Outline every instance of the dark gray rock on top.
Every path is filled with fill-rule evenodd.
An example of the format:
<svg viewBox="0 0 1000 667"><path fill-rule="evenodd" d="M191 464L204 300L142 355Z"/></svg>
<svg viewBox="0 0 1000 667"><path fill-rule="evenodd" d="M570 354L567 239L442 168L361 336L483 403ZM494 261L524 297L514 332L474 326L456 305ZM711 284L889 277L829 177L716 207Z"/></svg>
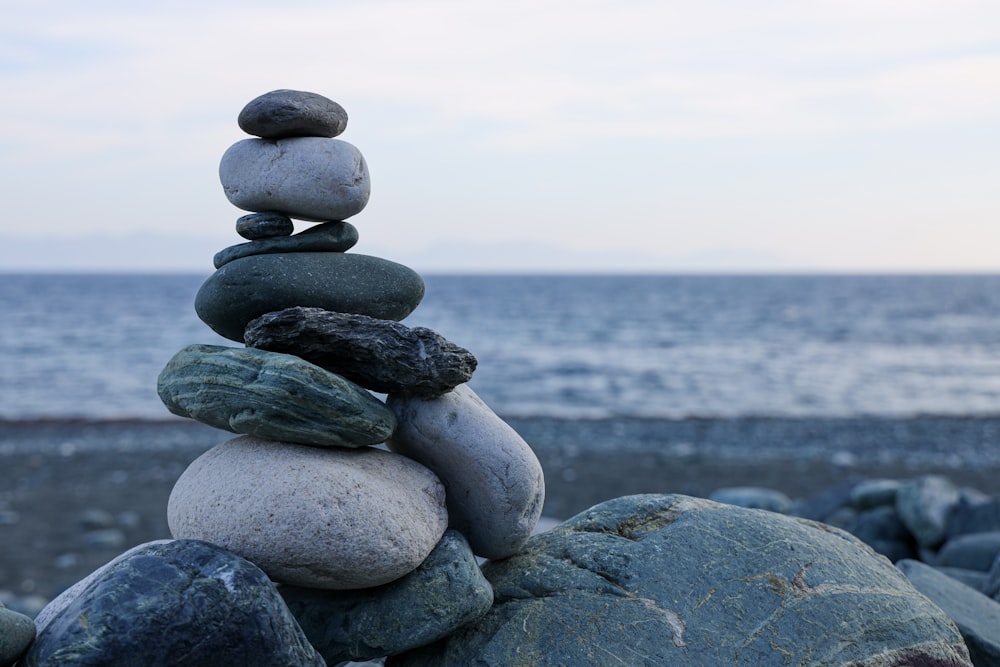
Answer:
<svg viewBox="0 0 1000 667"><path fill-rule="evenodd" d="M434 331L423 327L410 328L395 321L373 318L363 315L333 312L316 308L295 307L264 315L250 322L244 334L245 343L250 347L295 355L332 372L339 374L369 390L430 398L440 395L469 380L477 366L476 358L468 351L450 342Z"/></svg>
<svg viewBox="0 0 1000 667"><path fill-rule="evenodd" d="M244 215L237 219L236 230L239 235L251 241L261 239L291 235L294 230L294 224L290 218L281 213L269 212L260 212Z"/></svg>
<svg viewBox="0 0 1000 667"><path fill-rule="evenodd" d="M206 542L183 540L149 545L112 564L96 577L42 629L23 660L24 667L78 667L104 665L160 665L169 666L220 665L325 667L325 660L312 648L271 582L261 570L248 561Z"/></svg>
<svg viewBox="0 0 1000 667"><path fill-rule="evenodd" d="M438 640L484 615L493 603L493 593L466 541L458 531L448 530L427 558L416 570L393 582L379 587L349 591L329 591L289 586L280 587L279 592L312 644L330 664L346 661L361 661L400 653Z"/></svg>
<svg viewBox="0 0 1000 667"><path fill-rule="evenodd" d="M527 665L648 665L685 667L819 665L959 667L971 665L961 635L948 617L914 588L902 573L851 535L820 523L678 495L629 496L605 502L542 534L532 537L520 552L505 560L486 563L482 570L495 589L495 604L483 618L430 646L387 660L390 666Z"/></svg>
<svg viewBox="0 0 1000 667"><path fill-rule="evenodd" d="M157 389L159 396L170 412L222 429L272 440L322 446L360 447L382 443L395 429L396 417L385 405L368 392L345 379L295 356L248 348L232 348L197 344L187 346L174 355L159 375Z"/></svg>
<svg viewBox="0 0 1000 667"><path fill-rule="evenodd" d="M260 254L294 252L344 252L354 246L360 238L357 229L349 223L341 221L334 221L313 226L297 234L265 238L227 247L214 256L213 263L217 269L232 261L243 257Z"/></svg>
<svg viewBox="0 0 1000 667"><path fill-rule="evenodd" d="M321 95L315 93L285 89L279 89L264 94L250 101L241 111L238 117L239 127L249 134L263 138L278 138L300 136L335 137L346 129L348 115L341 105Z"/></svg>
<svg viewBox="0 0 1000 667"><path fill-rule="evenodd" d="M418 274L408 267L380 258L354 253L322 252L297 252L252 255L229 262L212 274L200 288L195 300L195 309L201 320L222 336L241 343L248 323L264 314L295 306L314 307L331 311L361 314L380 319L402 320L417 307L424 295L424 283Z"/></svg>

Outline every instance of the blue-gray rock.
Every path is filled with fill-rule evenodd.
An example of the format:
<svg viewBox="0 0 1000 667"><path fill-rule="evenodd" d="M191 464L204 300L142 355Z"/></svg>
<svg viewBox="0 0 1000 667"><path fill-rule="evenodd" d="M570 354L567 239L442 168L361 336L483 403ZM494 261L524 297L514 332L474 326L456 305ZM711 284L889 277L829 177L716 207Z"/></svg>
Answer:
<svg viewBox="0 0 1000 667"><path fill-rule="evenodd" d="M982 592L996 601L1000 602L1000 556L994 562L987 574L987 577L981 588Z"/></svg>
<svg viewBox="0 0 1000 667"><path fill-rule="evenodd" d="M0 667L10 667L22 656L35 637L36 631L35 625L31 618L25 615L6 608L0 605Z"/></svg>
<svg viewBox="0 0 1000 667"><path fill-rule="evenodd" d="M424 284L419 275L408 267L380 258L354 253L326 252L297 252L252 255L229 262L211 275L196 294L195 309L201 320L223 337L242 343L246 324L264 314L295 306L313 307L331 311L362 314L375 318L399 321L411 313L424 297Z"/></svg>
<svg viewBox="0 0 1000 667"><path fill-rule="evenodd" d="M859 512L849 521L845 523L842 527L893 562L905 558L912 558L916 553L916 544L906 527L899 518L892 506L878 505Z"/></svg>
<svg viewBox="0 0 1000 667"><path fill-rule="evenodd" d="M104 569L41 630L22 662L24 667L122 665L239 665L273 667L296 665L321 667L326 664L310 645L273 585L259 569L247 561L208 543L192 541L175 541L171 543L148 545Z"/></svg>
<svg viewBox="0 0 1000 667"><path fill-rule="evenodd" d="M709 499L718 502L748 508L760 509L780 513L789 513L791 506L791 500L785 493L764 487L742 486L740 487L727 487L718 489L709 494Z"/></svg>
<svg viewBox="0 0 1000 667"><path fill-rule="evenodd" d="M1000 665L1000 603L919 561L913 560L902 560L897 567L905 574L917 589L945 612L954 621L965 640L973 664L979 667Z"/></svg>
<svg viewBox="0 0 1000 667"><path fill-rule="evenodd" d="M254 240L292 235L294 228L294 224L288 216L279 213L269 212L260 212L244 215L237 219L236 230L239 235L249 240Z"/></svg>
<svg viewBox="0 0 1000 667"><path fill-rule="evenodd" d="M791 513L796 516L807 519L825 522L828 517L842 508L849 507L851 494L858 481L854 480L848 480L843 482L823 488L811 495L796 499L793 503Z"/></svg>
<svg viewBox="0 0 1000 667"><path fill-rule="evenodd" d="M678 495L629 496L605 502L540 535L534 536L517 555L482 566L495 591L495 604L483 618L431 646L388 660L387 665L451 667L461 665L647 665L688 667L818 665L914 665L958 667L971 665L960 634L944 613L916 591L901 572L849 534L815 522Z"/></svg>
<svg viewBox="0 0 1000 667"><path fill-rule="evenodd" d="M348 115L341 105L319 94L303 91L280 89L263 94L252 100L242 109L238 117L239 127L248 134L270 139L299 136L336 137L346 129Z"/></svg>
<svg viewBox="0 0 1000 667"><path fill-rule="evenodd" d="M958 501L949 513L947 531L949 537L972 533L983 532L1000 531L1000 497L976 498L970 498L965 494L961 494Z"/></svg>
<svg viewBox="0 0 1000 667"><path fill-rule="evenodd" d="M357 214L366 207L370 194L370 179L366 163L360 151L350 143L337 139L310 137L295 137L275 140L246 139L233 144L224 154L220 163L219 176L226 196L234 206L252 212L268 211L282 213L294 218L313 221L340 221Z"/></svg>
<svg viewBox="0 0 1000 667"><path fill-rule="evenodd" d="M467 538L474 553L485 558L504 558L516 552L530 536L540 516L544 498L544 478L540 463L527 443L483 402L468 385L464 384L437 398L427 399L390 395L386 403L397 415L398 426L388 444L391 450L418 461L435 472L445 485L450 524Z"/></svg>
<svg viewBox="0 0 1000 667"><path fill-rule="evenodd" d="M216 254L213 260L215 268L219 268L236 259L253 255L274 253L311 252L345 252L357 243L359 236L356 228L348 222L330 222L313 226L297 234L262 239L227 247Z"/></svg>
<svg viewBox="0 0 1000 667"><path fill-rule="evenodd" d="M901 481L892 479L872 479L862 481L853 487L850 494L850 503L855 509L863 510L881 506L894 506Z"/></svg>
<svg viewBox="0 0 1000 667"><path fill-rule="evenodd" d="M924 547L935 548L943 542L947 535L948 516L958 501L960 491L951 481L944 477L936 475L926 475L903 482L897 492L895 507L899 517L913 535L919 545Z"/></svg>
<svg viewBox="0 0 1000 667"><path fill-rule="evenodd" d="M935 565L939 566L956 567L987 572L1000 555L1000 530L981 533L972 533L956 536L944 543L938 553Z"/></svg>
<svg viewBox="0 0 1000 667"><path fill-rule="evenodd" d="M980 592L985 592L988 576L987 572L966 569L957 567L939 566L933 566L940 572Z"/></svg>
<svg viewBox="0 0 1000 667"><path fill-rule="evenodd" d="M395 415L384 404L365 390L341 377L294 356L254 349L194 344L184 348L174 355L159 375L157 389L160 398L170 412L228 431L282 441L323 446L359 447L381 443L392 433L396 425Z"/></svg>
<svg viewBox="0 0 1000 667"><path fill-rule="evenodd" d="M176 482L168 499L167 522L174 538L209 540L251 561L267 573L274 581L312 588L339 589L369 588L391 582L415 570L433 550L448 526L443 486L433 473L410 459L378 448L323 448L272 442L245 436L217 445L193 461Z"/></svg>
<svg viewBox="0 0 1000 667"><path fill-rule="evenodd" d="M450 342L434 331L423 327L410 328L394 321L371 318L363 315L333 312L320 309L296 307L264 315L250 322L244 334L245 343L251 347L295 355L348 379L372 391L430 398L436 397L470 380L478 361L469 351Z"/></svg>
<svg viewBox="0 0 1000 667"><path fill-rule="evenodd" d="M326 591L282 585L279 591L310 641L331 665L341 661L359 661L401 653L436 641L484 615L493 603L493 593L466 541L457 531L449 530L424 562L413 572L394 582L375 588L352 591Z"/></svg>

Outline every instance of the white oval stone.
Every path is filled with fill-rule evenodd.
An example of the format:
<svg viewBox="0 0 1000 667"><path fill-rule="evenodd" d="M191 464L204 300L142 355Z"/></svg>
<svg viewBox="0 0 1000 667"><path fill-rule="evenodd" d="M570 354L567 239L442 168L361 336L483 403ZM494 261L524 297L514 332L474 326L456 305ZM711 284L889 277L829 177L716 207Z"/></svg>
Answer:
<svg viewBox="0 0 1000 667"><path fill-rule="evenodd" d="M249 560L262 569L272 580L310 588L351 589L371 587L390 582L414 570L436 546L448 524L443 485L430 470L407 458L381 449L322 448L276 442L245 436L217 445L195 460L179 478L169 497L167 515L169 528L175 539L197 539L211 542Z"/></svg>
<svg viewBox="0 0 1000 667"><path fill-rule="evenodd" d="M337 139L317 137L294 137L279 140L247 139L233 144L222 157L219 173L225 194L232 204L244 210L278 212L298 219L312 221L340 221L358 213L366 206L370 193L370 179L367 165L360 151L350 143Z"/></svg>
<svg viewBox="0 0 1000 667"><path fill-rule="evenodd" d="M390 395L386 403L397 415L397 429L387 443L392 450L420 462L435 472L447 488L447 504L451 525L466 537L475 554L489 559L501 559L516 553L532 533L541 514L544 497L544 479L541 466L529 445L505 422L496 415L465 383L440 397L427 399Z"/></svg>

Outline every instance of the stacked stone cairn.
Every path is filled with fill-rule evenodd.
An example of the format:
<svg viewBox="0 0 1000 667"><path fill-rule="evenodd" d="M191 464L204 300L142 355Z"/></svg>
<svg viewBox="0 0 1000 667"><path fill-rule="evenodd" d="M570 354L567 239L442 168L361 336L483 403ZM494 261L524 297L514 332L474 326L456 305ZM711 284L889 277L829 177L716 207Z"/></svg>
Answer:
<svg viewBox="0 0 1000 667"><path fill-rule="evenodd" d="M384 259L351 253L359 233L345 220L364 209L370 188L367 167L358 149L338 139L348 120L341 106L319 95L281 89L252 100L239 116L239 126L257 138L237 142L222 158L220 177L229 201L252 213L239 219L236 230L249 241L216 254L215 271L196 296L195 311L213 330L245 347L192 345L175 354L161 374L157 388L169 411L239 434L197 458L176 482L166 509L173 539L136 546L61 594L34 619L38 634L20 665L230 665L307 666L384 658L389 667L491 665L657 665L683 667L815 665L958 667L1000 665L999 617L994 600L922 564L896 542L868 541L902 559L898 568L861 539L833 525L859 524L864 516L883 527L891 504L927 550L942 541L944 508L956 505L959 492L932 478L907 487L874 482L850 500L861 510L837 521L832 502L789 516L790 501L755 489L724 489L709 500L674 494L635 495L609 500L533 537L545 494L542 470L530 447L467 386L477 360L435 332L398 323L419 305L425 287L416 272ZM995 592L1000 573L998 565L976 585ZM318 223L295 235L292 219Z"/></svg>

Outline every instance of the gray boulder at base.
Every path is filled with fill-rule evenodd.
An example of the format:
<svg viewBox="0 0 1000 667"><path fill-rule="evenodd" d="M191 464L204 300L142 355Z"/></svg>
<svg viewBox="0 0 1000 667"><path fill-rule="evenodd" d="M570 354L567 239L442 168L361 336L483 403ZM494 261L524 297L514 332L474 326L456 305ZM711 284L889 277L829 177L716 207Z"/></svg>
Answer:
<svg viewBox="0 0 1000 667"><path fill-rule="evenodd" d="M14 664L19 657L24 653L36 636L36 626L31 618L23 614L6 608L0 605L0 667L8 667ZM492 592L489 598L492 602Z"/></svg>
<svg viewBox="0 0 1000 667"><path fill-rule="evenodd" d="M241 111L238 117L238 123L241 129L249 134L264 138L280 138L296 136L336 137L346 129L348 115L341 105L319 94L303 91L280 89L260 95L249 102Z"/></svg>
<svg viewBox="0 0 1000 667"><path fill-rule="evenodd" d="M388 444L390 449L422 463L435 472L445 485L451 527L456 528L467 538L474 553L485 558L504 558L518 551L531 534L540 517L544 498L544 479L541 466L528 444L484 403L469 386L464 384L437 398L423 399L390 395L386 404L397 414L398 426Z"/></svg>
<svg viewBox="0 0 1000 667"><path fill-rule="evenodd" d="M382 393L392 393L429 398L436 397L469 380L476 368L477 360L469 351L450 342L434 331L423 327L410 328L397 322L354 314L333 312L315 308L294 307L273 313L268 313L250 322L244 334L245 343L251 347L296 355L314 364L345 377L365 388Z"/></svg>
<svg viewBox="0 0 1000 667"><path fill-rule="evenodd" d="M160 398L169 411L224 430L276 440L323 446L359 447L381 443L392 433L396 424L395 416L384 404L365 390L339 376L292 355L253 349L194 344L184 348L174 355L159 375L157 389Z"/></svg>
<svg viewBox="0 0 1000 667"><path fill-rule="evenodd" d="M424 297L424 284L419 275L408 267L380 258L354 253L326 252L297 252L252 255L229 262L213 273L200 288L195 299L195 310L203 322L224 337L242 343L245 328L250 321L264 314L295 306L314 307L332 311L363 314L375 318L399 321L411 313Z"/></svg>
<svg viewBox="0 0 1000 667"><path fill-rule="evenodd" d="M322 657L312 648L267 576L251 563L211 544L193 541L176 541L145 546L106 568L94 578L45 626L21 663L26 667L58 666L62 667L118 665L236 665L279 667L294 665L324 667Z"/></svg>
<svg viewBox="0 0 1000 667"><path fill-rule="evenodd" d="M298 219L314 221L339 221L355 215L364 209L370 196L370 179L368 169L361 152L352 144L336 139L312 137L297 137L277 140L246 139L233 144L224 154L220 162L219 176L226 196L234 206L252 212L279 212Z"/></svg>
<svg viewBox="0 0 1000 667"><path fill-rule="evenodd" d="M466 541L457 531L448 530L428 557L417 569L394 582L379 587L354 591L327 591L282 585L279 591L310 641L331 665L341 661L360 661L400 653L438 640L484 615L493 603L493 593Z"/></svg>
<svg viewBox="0 0 1000 667"><path fill-rule="evenodd" d="M483 618L438 643L389 660L391 666L450 666L647 665L688 667L817 665L958 667L971 665L961 635L947 616L918 592L896 568L847 533L822 524L755 509L747 509L679 495L639 495L604 502L545 533L532 537L521 552L505 560L486 563L482 569L496 592L494 605Z"/></svg>
<svg viewBox="0 0 1000 667"><path fill-rule="evenodd" d="M173 488L168 501L167 518L171 534L177 539L201 539L213 542L253 562L276 581L311 588L338 589L368 588L388 583L416 569L431 552L448 526L443 487L433 473L410 459L379 449L321 448L267 441L246 436L220 444L200 456L184 471Z"/></svg>
<svg viewBox="0 0 1000 667"><path fill-rule="evenodd" d="M241 216L236 222L236 230L239 235L249 240L254 240L292 235L294 228L294 224L288 216L279 213L267 212L259 212Z"/></svg>
<svg viewBox="0 0 1000 667"><path fill-rule="evenodd" d="M979 592L917 560L903 560L896 565L910 580L916 588L946 613L956 624L964 638L974 665L980 667L1000 665L1000 604Z"/></svg>
<svg viewBox="0 0 1000 667"><path fill-rule="evenodd" d="M935 548L943 542L947 535L948 515L959 500L959 489L945 477L934 475L926 475L905 481L898 489L895 506L899 517L913 535L919 545L924 547Z"/></svg>
<svg viewBox="0 0 1000 667"><path fill-rule="evenodd" d="M291 252L344 252L354 246L360 238L357 229L348 222L330 222L313 226L295 235L270 237L230 246L217 253L212 260L217 269L236 259L252 255Z"/></svg>

